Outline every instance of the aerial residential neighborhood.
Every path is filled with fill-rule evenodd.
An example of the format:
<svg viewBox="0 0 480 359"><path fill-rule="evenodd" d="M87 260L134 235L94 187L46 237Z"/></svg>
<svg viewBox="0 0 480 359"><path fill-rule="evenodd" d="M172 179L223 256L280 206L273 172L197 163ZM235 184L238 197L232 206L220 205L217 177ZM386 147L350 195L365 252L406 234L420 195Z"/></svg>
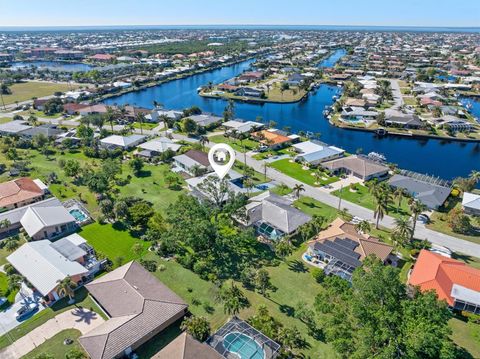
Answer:
<svg viewBox="0 0 480 359"><path fill-rule="evenodd" d="M480 52L479 3L467 0L388 3L375 1L330 3L302 0L296 3L248 0L225 7L214 1L147 2L106 1L85 4L49 0L41 4L5 3L0 12L0 359L218 359L369 358L450 359L480 358Z"/></svg>

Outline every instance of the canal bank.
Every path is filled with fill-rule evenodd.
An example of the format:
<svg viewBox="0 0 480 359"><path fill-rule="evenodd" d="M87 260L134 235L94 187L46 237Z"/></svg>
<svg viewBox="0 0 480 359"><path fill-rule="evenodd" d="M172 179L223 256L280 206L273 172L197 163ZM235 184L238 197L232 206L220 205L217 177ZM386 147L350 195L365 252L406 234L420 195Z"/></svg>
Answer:
<svg viewBox="0 0 480 359"><path fill-rule="evenodd" d="M384 154L389 162L397 163L399 167L422 173L434 175L450 180L459 176L467 176L472 170L480 168L480 144L476 143L457 142L453 143L443 140L424 138L418 139L395 136L378 137L369 132L357 131L348 131L332 126L322 112L325 107L333 104L333 96L340 94L341 88L323 83L318 89L309 94L305 101L291 104L259 104L235 103L235 116L245 120L257 120L261 118L264 122L275 121L278 128L288 127L294 132L307 131L321 134L321 140L343 148L353 154L360 148L364 153L375 152ZM160 102L168 109L182 109L196 105L206 112L222 115L227 102L198 96L197 89L209 82L219 83L235 76L249 68L253 60L249 60L239 63L145 89L110 98L103 102L112 105L129 104L153 109L153 100Z"/></svg>

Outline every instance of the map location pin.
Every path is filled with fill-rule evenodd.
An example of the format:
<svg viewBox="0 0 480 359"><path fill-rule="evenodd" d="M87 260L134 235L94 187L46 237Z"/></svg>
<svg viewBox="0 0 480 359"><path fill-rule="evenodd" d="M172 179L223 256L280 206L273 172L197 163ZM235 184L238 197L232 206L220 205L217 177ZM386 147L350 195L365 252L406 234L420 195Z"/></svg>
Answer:
<svg viewBox="0 0 480 359"><path fill-rule="evenodd" d="M232 167L235 161L235 153L231 146L223 143L220 143L213 146L208 153L208 157L210 164L220 179L223 179Z"/></svg>

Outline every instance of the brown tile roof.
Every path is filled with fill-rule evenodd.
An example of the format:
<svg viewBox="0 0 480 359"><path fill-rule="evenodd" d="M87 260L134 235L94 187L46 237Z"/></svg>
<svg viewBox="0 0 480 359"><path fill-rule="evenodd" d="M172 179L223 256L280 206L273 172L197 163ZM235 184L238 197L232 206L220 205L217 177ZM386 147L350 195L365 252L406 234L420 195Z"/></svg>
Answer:
<svg viewBox="0 0 480 359"><path fill-rule="evenodd" d="M110 359L119 355L126 349L141 343L153 333L163 330L186 312L187 305L182 299L136 262L131 262L86 285L89 292L101 306L112 318L83 336L78 340L92 359Z"/></svg>
<svg viewBox="0 0 480 359"><path fill-rule="evenodd" d="M201 343L196 340L185 332L177 337L159 352L150 359L220 359L224 358L220 354L207 344Z"/></svg>
<svg viewBox="0 0 480 359"><path fill-rule="evenodd" d="M382 173L388 171L389 168L383 165L377 163L366 158L357 156L350 156L326 162L321 165L332 171L341 169L345 169L356 173L360 175L364 178L370 176Z"/></svg>
<svg viewBox="0 0 480 359"><path fill-rule="evenodd" d="M0 207L5 207L13 205L20 202L36 198L41 196L44 194L42 189L32 180L28 178L19 178L14 180L6 182L0 184Z"/></svg>
<svg viewBox="0 0 480 359"><path fill-rule="evenodd" d="M184 154L192 159L206 167L210 166L210 163L208 159L208 155L204 152L197 150L189 150Z"/></svg>
<svg viewBox="0 0 480 359"><path fill-rule="evenodd" d="M380 240L371 236L362 234L358 232L353 224L346 222L339 218L336 218L326 230L322 231L317 235L316 239L309 242L310 243L318 242L333 241L337 238L347 238L356 242L359 244L354 251L360 255L360 260L362 260L370 254L374 254L384 262L394 247L379 241Z"/></svg>

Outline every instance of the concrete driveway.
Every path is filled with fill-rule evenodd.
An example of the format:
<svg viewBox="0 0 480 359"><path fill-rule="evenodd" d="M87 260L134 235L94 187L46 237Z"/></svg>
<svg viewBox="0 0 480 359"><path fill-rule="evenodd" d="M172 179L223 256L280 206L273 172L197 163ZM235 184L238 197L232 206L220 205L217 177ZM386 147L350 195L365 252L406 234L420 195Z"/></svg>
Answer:
<svg viewBox="0 0 480 359"><path fill-rule="evenodd" d="M8 308L0 312L0 336L7 332L13 329L24 321L41 311L45 308L40 304L41 296L34 294L22 283L22 288L21 292L25 294L23 296L21 293L17 294L15 303ZM33 303L33 302L38 304L38 309L21 320L17 320L15 313L24 305L28 303Z"/></svg>

